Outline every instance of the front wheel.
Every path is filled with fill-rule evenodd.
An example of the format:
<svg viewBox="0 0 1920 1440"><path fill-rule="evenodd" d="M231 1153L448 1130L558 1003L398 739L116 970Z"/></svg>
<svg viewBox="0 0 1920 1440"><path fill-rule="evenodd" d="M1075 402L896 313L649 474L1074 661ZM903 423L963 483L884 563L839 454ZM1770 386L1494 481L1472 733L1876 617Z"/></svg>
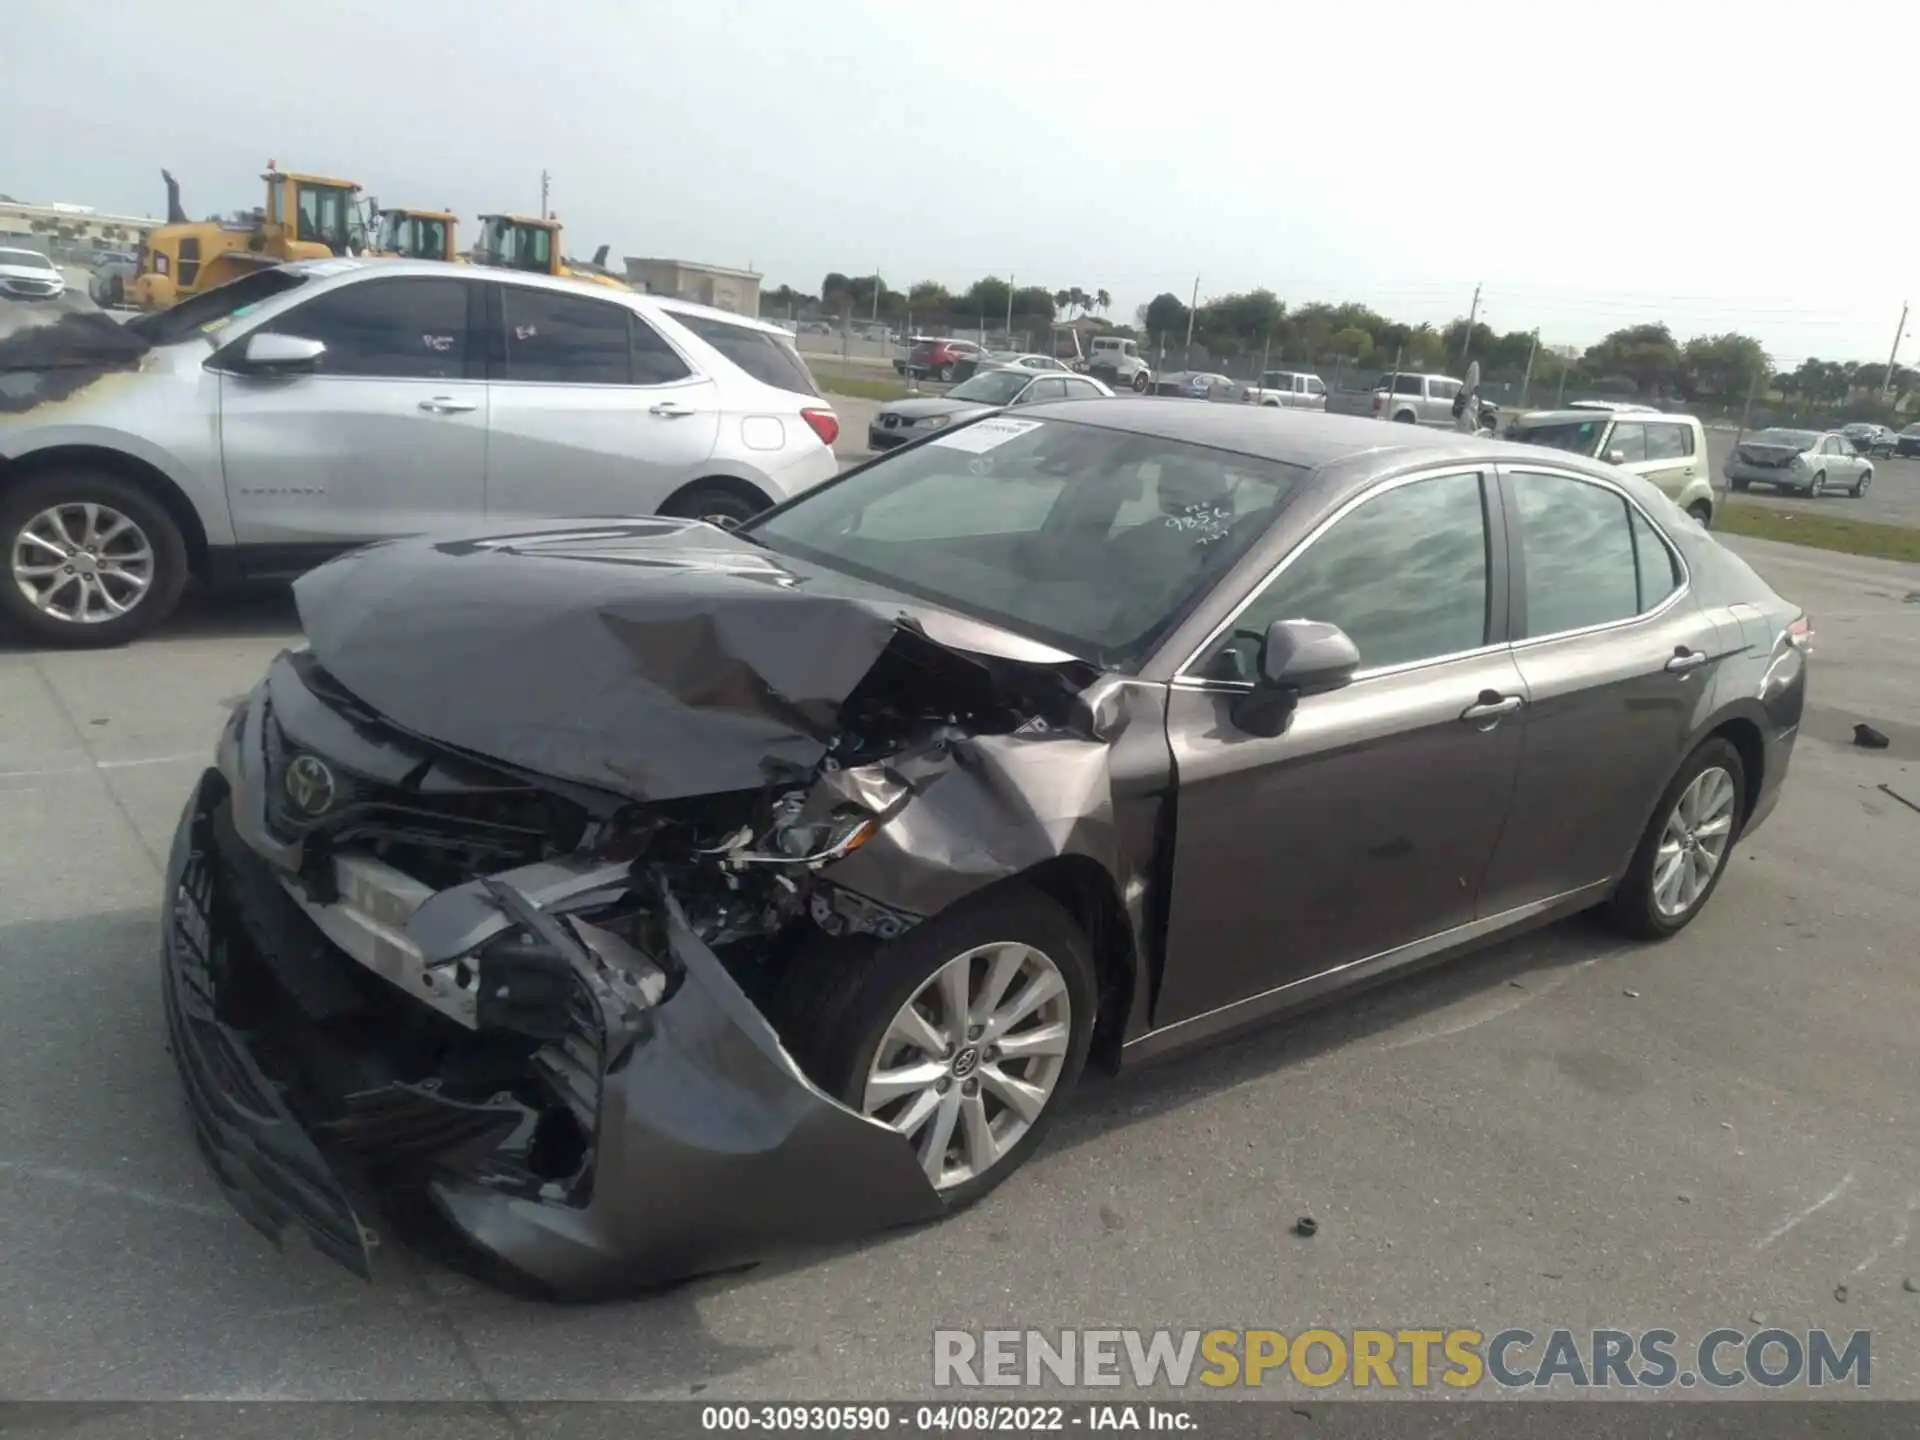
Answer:
<svg viewBox="0 0 1920 1440"><path fill-rule="evenodd" d="M1136 393L1145 393L1151 384L1149 375L1145 372L1139 372L1134 375L1131 382L1131 388Z"/></svg>
<svg viewBox="0 0 1920 1440"><path fill-rule="evenodd" d="M0 551L7 559L8 573L0 579L0 616L33 638L64 647L102 647L125 643L156 628L173 612L188 578L188 556L180 530L164 508L141 487L115 475L78 470L41 475L0 494Z"/></svg>
<svg viewBox="0 0 1920 1440"><path fill-rule="evenodd" d="M942 383L951 382L954 376L955 367L949 364L938 367L935 373L935 378Z"/></svg>
<svg viewBox="0 0 1920 1440"><path fill-rule="evenodd" d="M1819 498L1824 495L1826 486L1826 477L1824 471L1815 474L1810 482L1806 494L1812 498Z"/></svg>
<svg viewBox="0 0 1920 1440"><path fill-rule="evenodd" d="M1870 486L1872 478L1872 472L1868 470L1863 472L1851 489L1851 493L1854 498L1860 498L1865 496Z"/></svg>
<svg viewBox="0 0 1920 1440"><path fill-rule="evenodd" d="M1097 988L1088 944L1071 917L1050 899L1023 886L1007 885L968 899L858 958L845 951L824 951L796 977L805 990L787 1010L787 1030L818 1084L852 1108L901 1134L949 1211L967 1206L1005 1179L1031 1154L1085 1062L1095 1019Z"/></svg>
<svg viewBox="0 0 1920 1440"><path fill-rule="evenodd" d="M1616 926L1636 939L1655 940L1675 935L1696 917L1718 885L1745 815L1745 774L1740 753L1729 741L1716 737L1705 742L1688 757L1663 795L1627 871L1608 904L1609 914Z"/></svg>
<svg viewBox="0 0 1920 1440"><path fill-rule="evenodd" d="M731 530L769 506L767 500L745 484L707 481L695 485L669 500L659 511L662 515L703 521L722 529Z"/></svg>
<svg viewBox="0 0 1920 1440"><path fill-rule="evenodd" d="M1711 507L1705 500L1694 502L1688 509L1688 513L1704 528L1710 527L1711 517Z"/></svg>

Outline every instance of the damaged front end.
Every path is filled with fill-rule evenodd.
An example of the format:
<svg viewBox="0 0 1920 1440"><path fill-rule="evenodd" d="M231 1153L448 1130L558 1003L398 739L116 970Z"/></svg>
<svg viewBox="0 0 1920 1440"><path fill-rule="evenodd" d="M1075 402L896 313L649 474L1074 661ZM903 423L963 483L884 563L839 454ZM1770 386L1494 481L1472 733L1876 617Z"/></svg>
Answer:
<svg viewBox="0 0 1920 1440"><path fill-rule="evenodd" d="M623 680L593 679L616 727L537 723L537 698L495 707L484 748L460 744L479 724L393 711L487 703L422 680L397 685L378 646L343 637L341 610L316 618L315 594L343 581L329 566L300 595L315 651L283 655L230 722L182 820L170 865L164 946L168 1023L201 1148L236 1209L275 1240L292 1225L363 1276L372 1242L353 1196L422 1195L480 1252L553 1290L574 1295L657 1283L754 1259L780 1243L850 1236L940 1215L943 1204L904 1138L821 1091L779 1035L781 985L800 950L858 934L888 940L961 894L1051 856L1079 851L1121 873L1098 718L1081 710L1067 669L1017 661L1018 676L934 643L920 626L773 585L754 625L738 576L690 605L627 607L596 599L586 644L615 635L628 656ZM402 562L390 556L352 582L364 599Z"/></svg>

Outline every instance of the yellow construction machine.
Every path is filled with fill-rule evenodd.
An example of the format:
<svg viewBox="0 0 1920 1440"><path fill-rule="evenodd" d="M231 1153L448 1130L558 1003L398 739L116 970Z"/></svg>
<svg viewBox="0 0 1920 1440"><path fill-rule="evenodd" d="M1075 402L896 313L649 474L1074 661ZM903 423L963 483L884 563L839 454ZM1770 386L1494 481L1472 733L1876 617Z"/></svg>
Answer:
<svg viewBox="0 0 1920 1440"><path fill-rule="evenodd" d="M605 267L609 246L602 245L591 262L574 262L563 259L561 222L556 218L538 218L512 214L493 214L480 216L480 236L472 250L472 260L476 264L577 279L617 289L631 289L625 281Z"/></svg>
<svg viewBox="0 0 1920 1440"><path fill-rule="evenodd" d="M449 211L400 207L386 208L369 201L371 240L366 253L378 256L457 262L461 260L456 243L457 217Z"/></svg>
<svg viewBox="0 0 1920 1440"><path fill-rule="evenodd" d="M361 186L348 180L278 170L271 159L262 177L266 184L266 206L226 220L189 221L180 202L179 185L170 173L162 171L168 194L168 222L150 231L140 251L138 271L121 285L122 294L109 297L109 303L127 303L146 310L162 309L256 269L292 260L318 258L363 250L366 244L356 199Z"/></svg>

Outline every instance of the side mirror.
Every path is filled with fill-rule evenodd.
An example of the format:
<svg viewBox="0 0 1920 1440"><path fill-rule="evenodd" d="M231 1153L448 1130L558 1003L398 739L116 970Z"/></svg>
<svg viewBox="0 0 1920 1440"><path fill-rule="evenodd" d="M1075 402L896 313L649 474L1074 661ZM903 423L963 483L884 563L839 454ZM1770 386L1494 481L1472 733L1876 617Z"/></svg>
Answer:
<svg viewBox="0 0 1920 1440"><path fill-rule="evenodd" d="M1606 459L1608 463L1616 465L1624 464L1626 460L1626 455L1623 449L1613 448L1607 452Z"/></svg>
<svg viewBox="0 0 1920 1440"><path fill-rule="evenodd" d="M327 347L320 341L297 336L273 333L255 333L245 342L241 358L246 369L263 373L292 373L312 370L325 353Z"/></svg>
<svg viewBox="0 0 1920 1440"><path fill-rule="evenodd" d="M1349 683L1361 663L1357 647L1337 625L1308 620L1281 620L1271 624L1261 645L1255 690L1240 697L1232 713L1235 724L1250 733L1270 737L1284 733L1301 696L1335 690Z"/></svg>

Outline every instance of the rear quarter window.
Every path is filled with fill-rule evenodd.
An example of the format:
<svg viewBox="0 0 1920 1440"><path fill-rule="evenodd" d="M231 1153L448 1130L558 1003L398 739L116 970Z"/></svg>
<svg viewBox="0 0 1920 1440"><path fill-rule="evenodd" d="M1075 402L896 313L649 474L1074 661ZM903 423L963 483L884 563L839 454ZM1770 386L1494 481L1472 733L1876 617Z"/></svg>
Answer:
<svg viewBox="0 0 1920 1440"><path fill-rule="evenodd" d="M819 397L820 391L804 362L788 337L708 317L669 311L675 321L712 346L751 377L774 388L809 397Z"/></svg>

